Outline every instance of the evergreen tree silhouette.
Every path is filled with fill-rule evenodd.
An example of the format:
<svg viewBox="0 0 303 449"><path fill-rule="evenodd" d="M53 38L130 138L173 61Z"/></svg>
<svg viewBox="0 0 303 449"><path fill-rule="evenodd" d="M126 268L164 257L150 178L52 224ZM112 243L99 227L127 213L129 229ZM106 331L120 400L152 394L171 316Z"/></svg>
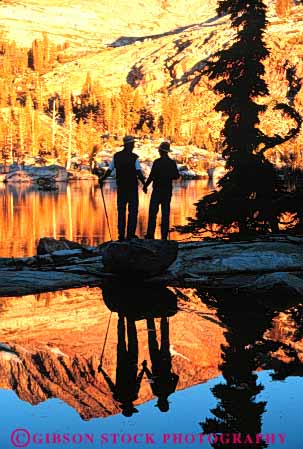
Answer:
<svg viewBox="0 0 303 449"><path fill-rule="evenodd" d="M219 189L198 202L196 218L191 220L186 230L205 230L211 222L218 224L222 232L227 231L236 226L241 231L247 233L252 232L279 231L277 217L280 211L274 204L281 194L273 166L265 156L267 150L292 138L300 131L301 117L289 104L279 103L274 107L296 123L284 136L276 135L266 136L259 127L259 115L266 110L266 105L260 99L270 94L263 76L265 71L263 62L269 54L264 41L264 34L267 24L265 3L261 0L221 0L217 11L220 16L230 14L232 27L237 31L236 36L229 47L216 53L208 63L204 71L210 78L218 80L215 86L215 91L222 96L215 109L227 116L223 132L223 156L226 161L227 174L219 181Z"/></svg>
<svg viewBox="0 0 303 449"><path fill-rule="evenodd" d="M227 343L221 346L223 362L220 366L225 382L215 385L212 391L218 402L217 406L211 410L213 417L207 419L202 423L203 433L210 434L241 434L241 443L230 441L230 448L259 449L269 446L263 437L257 442L255 436L262 433L262 416L265 411L266 402L256 400L258 396L264 387L258 383L256 369L261 365L260 352L266 360L268 352L279 347L279 342L268 341L264 337L265 332L272 327L272 320L278 314L278 309L267 302L239 294L224 293L213 296L208 296L201 292L197 292L203 301L208 306L215 309L217 315L225 329L224 335ZM219 440L211 445L217 449L228 446L226 441L222 442Z"/></svg>

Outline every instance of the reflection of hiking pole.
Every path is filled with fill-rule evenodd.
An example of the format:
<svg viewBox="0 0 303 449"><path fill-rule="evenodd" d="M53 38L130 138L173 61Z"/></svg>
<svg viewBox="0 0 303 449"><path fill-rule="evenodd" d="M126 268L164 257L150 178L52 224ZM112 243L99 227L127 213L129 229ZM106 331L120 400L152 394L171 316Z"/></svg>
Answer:
<svg viewBox="0 0 303 449"><path fill-rule="evenodd" d="M111 231L110 227L108 215L106 205L104 196L102 183L101 183L99 178L99 183L101 191L102 198L104 207L105 214L108 228L110 237L111 241L112 239Z"/></svg>
<svg viewBox="0 0 303 449"><path fill-rule="evenodd" d="M101 371L103 359L105 348L106 343L109 329L112 313L112 310L110 313L110 315L107 328L105 336L103 347L100 359L99 370L98 368L99 372Z"/></svg>

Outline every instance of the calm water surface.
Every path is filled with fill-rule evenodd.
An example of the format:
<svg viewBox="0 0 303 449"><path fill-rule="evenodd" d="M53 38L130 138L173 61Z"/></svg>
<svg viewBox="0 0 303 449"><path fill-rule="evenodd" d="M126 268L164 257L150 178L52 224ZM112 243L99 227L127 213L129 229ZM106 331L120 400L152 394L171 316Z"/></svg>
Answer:
<svg viewBox="0 0 303 449"><path fill-rule="evenodd" d="M68 184L58 183L58 192L48 192L40 191L31 185L23 186L19 184L1 185L0 190L0 256L15 256L34 255L39 238L43 237L64 238L92 245L96 245L110 239L101 193L97 183L90 181L81 181ZM194 216L195 212L194 203L206 193L208 192L210 187L205 179L196 181L181 181L175 183L171 208L171 226L186 224L188 216ZM104 184L103 190L113 239L117 239L116 194L115 181L109 181ZM150 191L146 196L140 187L139 209L137 235L142 238L146 232ZM177 233L171 232L170 238L174 239L181 237ZM156 231L156 237L160 238L159 225Z"/></svg>
<svg viewBox="0 0 303 449"><path fill-rule="evenodd" d="M141 448L252 448L274 448L303 449L301 428L303 357L303 305L299 302L271 301L263 297L249 299L241 296L211 296L203 291L158 289L148 290L118 285L100 289L86 288L15 298L1 298L0 349L0 448L24 447L35 448ZM100 192L92 182L60 186L59 192L40 192L31 187L5 186L0 193L1 229L0 256L34 255L37 242L41 236L62 237L90 244L96 244L109 239ZM185 217L194 214L194 203L208 188L204 181L176 184L172 210L172 225L185 223ZM115 238L115 191L112 183L107 183L104 189L113 231ZM141 194L141 210L139 218L138 234L142 237L146 228L148 197ZM232 433L250 436L252 443L235 445L228 441ZM125 417L126 405L132 400L131 416ZM144 440L145 433L153 436L148 445ZM129 442L137 432L140 443ZM224 433L223 445L214 440ZM200 442L200 434L212 435L210 443L207 436ZM257 434L262 434L259 442L255 443ZM192 300L187 302L184 293ZM282 445L280 435L286 440ZM24 431L14 433L17 428Z"/></svg>

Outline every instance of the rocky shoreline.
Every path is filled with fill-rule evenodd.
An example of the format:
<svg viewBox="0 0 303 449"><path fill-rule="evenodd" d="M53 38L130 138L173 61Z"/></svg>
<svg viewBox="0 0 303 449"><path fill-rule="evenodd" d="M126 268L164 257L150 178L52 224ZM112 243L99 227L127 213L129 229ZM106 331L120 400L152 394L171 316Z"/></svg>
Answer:
<svg viewBox="0 0 303 449"><path fill-rule="evenodd" d="M261 236L251 241L228 242L224 241L201 242L201 241L181 243L150 240L134 240L126 242L108 242L96 247L85 247L74 242L45 238L40 240L37 256L22 258L0 258L0 296L15 296L87 286L99 286L120 284L124 282L130 284L154 287L163 286L205 289L210 292L219 291L239 292L248 296L260 295L274 297L303 297L303 238L285 235Z"/></svg>

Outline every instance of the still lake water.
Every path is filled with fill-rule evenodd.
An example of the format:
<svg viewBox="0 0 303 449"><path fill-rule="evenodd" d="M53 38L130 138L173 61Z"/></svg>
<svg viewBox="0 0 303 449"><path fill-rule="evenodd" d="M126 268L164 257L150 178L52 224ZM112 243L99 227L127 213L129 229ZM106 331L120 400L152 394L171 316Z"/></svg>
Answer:
<svg viewBox="0 0 303 449"><path fill-rule="evenodd" d="M0 448L26 447L33 448L148 448L161 449L210 447L247 448L279 447L290 449L303 449L303 440L300 429L301 415L303 360L303 307L296 302L286 304L278 298L274 304L264 298L212 297L202 291L185 290L181 292L162 289L147 291L120 286L104 289L86 288L15 298L1 298L0 342L12 348L0 350ZM5 186L0 192L0 256L34 255L37 242L41 236L62 237L93 245L109 239L100 192L93 182L81 182L59 187L59 192L40 192L32 187ZM194 214L193 203L209 190L205 181L176 183L172 208L172 225L186 223L185 217ZM115 239L115 188L109 181L104 188L111 226ZM130 298L139 305L142 297L151 307L123 308L126 318L118 318L119 299ZM148 198L142 194L137 235L145 235ZM247 444L227 442L232 433L241 433ZM120 412L133 399L132 417L126 417ZM209 443L206 434L214 440L224 433L223 443ZM140 385L136 376L146 364ZM190 302L183 297L184 293L191 298ZM170 238L182 238L175 233ZM139 434L137 444L132 440ZM13 433L15 429L24 429L18 433ZM257 443L256 434L262 435Z"/></svg>
<svg viewBox="0 0 303 449"><path fill-rule="evenodd" d="M79 181L81 182L58 183L58 191L54 192L40 191L32 185L4 184L0 185L0 256L16 256L35 255L38 241L41 237L65 238L91 245L99 244L110 239L100 188L96 182L88 181ZM205 179L197 181L181 181L175 183L171 207L171 226L187 224L186 217L195 215L194 203L209 191L210 187ZM113 240L117 239L116 194L115 181L109 181L104 184L103 190ZM137 231L138 237L143 237L147 230L148 208L151 188L146 196L139 187L139 209ZM171 231L170 239L175 239L181 236ZM159 226L157 227L156 238L160 238Z"/></svg>

